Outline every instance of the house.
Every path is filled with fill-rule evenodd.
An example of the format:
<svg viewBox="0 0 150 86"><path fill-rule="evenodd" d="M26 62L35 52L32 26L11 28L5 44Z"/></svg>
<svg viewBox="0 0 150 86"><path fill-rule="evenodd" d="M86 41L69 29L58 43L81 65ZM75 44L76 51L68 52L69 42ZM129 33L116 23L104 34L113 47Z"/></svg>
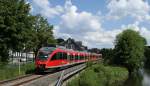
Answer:
<svg viewBox="0 0 150 86"><path fill-rule="evenodd" d="M69 38L65 41L63 41L57 45L62 46L63 46L68 49L71 49L81 51L86 51L87 49L87 47L81 44L83 43L80 41L76 41L73 39Z"/></svg>

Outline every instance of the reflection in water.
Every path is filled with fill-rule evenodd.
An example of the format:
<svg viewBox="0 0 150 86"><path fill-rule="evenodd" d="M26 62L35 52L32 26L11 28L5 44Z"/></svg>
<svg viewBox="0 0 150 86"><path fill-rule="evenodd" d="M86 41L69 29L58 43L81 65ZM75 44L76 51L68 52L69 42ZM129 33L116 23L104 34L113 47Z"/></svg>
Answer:
<svg viewBox="0 0 150 86"><path fill-rule="evenodd" d="M150 70L144 70L142 83L143 86L150 86Z"/></svg>
<svg viewBox="0 0 150 86"><path fill-rule="evenodd" d="M150 70L142 69L141 69L138 73L133 75L129 77L127 81L125 82L124 86L150 86Z"/></svg>
<svg viewBox="0 0 150 86"><path fill-rule="evenodd" d="M141 74L139 73L137 73L131 76L130 75L128 79L125 83L124 86L142 86L142 83L141 82L143 78Z"/></svg>

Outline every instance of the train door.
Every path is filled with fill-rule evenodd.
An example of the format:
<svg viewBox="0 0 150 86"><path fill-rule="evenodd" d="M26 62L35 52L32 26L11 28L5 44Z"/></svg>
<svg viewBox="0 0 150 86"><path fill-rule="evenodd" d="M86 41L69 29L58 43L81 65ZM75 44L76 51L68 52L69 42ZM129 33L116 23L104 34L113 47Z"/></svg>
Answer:
<svg viewBox="0 0 150 86"><path fill-rule="evenodd" d="M75 62L78 62L78 53L76 51L75 56Z"/></svg>
<svg viewBox="0 0 150 86"><path fill-rule="evenodd" d="M75 62L75 53L73 53L73 62Z"/></svg>
<svg viewBox="0 0 150 86"><path fill-rule="evenodd" d="M62 64L63 57L62 54L63 56L62 52L57 52L55 53L54 53L48 63L49 68L50 67L63 65Z"/></svg>
<svg viewBox="0 0 150 86"><path fill-rule="evenodd" d="M80 60L80 53L78 53L78 63Z"/></svg>
<svg viewBox="0 0 150 86"><path fill-rule="evenodd" d="M67 57L68 65L70 62L70 54L71 53L67 52Z"/></svg>
<svg viewBox="0 0 150 86"><path fill-rule="evenodd" d="M68 63L67 58L67 53L66 52L62 52L62 64L67 64Z"/></svg>

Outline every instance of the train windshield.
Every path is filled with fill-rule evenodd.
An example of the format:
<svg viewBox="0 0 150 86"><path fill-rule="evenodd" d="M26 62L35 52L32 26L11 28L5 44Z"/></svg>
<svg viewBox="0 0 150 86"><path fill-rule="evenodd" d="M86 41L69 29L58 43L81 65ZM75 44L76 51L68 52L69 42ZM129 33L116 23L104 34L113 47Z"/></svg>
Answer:
<svg viewBox="0 0 150 86"><path fill-rule="evenodd" d="M49 56L49 54L48 53L40 52L38 54L38 58L42 60L46 60Z"/></svg>
<svg viewBox="0 0 150 86"><path fill-rule="evenodd" d="M44 47L40 49L38 54L37 57L42 60L47 60L47 59L51 53L56 49L52 47Z"/></svg>

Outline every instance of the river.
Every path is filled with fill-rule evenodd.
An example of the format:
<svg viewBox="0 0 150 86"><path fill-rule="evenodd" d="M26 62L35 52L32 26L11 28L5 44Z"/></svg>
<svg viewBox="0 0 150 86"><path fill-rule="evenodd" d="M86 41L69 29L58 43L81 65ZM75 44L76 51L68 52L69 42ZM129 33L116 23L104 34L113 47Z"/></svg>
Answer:
<svg viewBox="0 0 150 86"><path fill-rule="evenodd" d="M133 75L135 76L130 76L126 82L125 82L124 86L150 86L150 70L146 69L141 69L138 74Z"/></svg>

